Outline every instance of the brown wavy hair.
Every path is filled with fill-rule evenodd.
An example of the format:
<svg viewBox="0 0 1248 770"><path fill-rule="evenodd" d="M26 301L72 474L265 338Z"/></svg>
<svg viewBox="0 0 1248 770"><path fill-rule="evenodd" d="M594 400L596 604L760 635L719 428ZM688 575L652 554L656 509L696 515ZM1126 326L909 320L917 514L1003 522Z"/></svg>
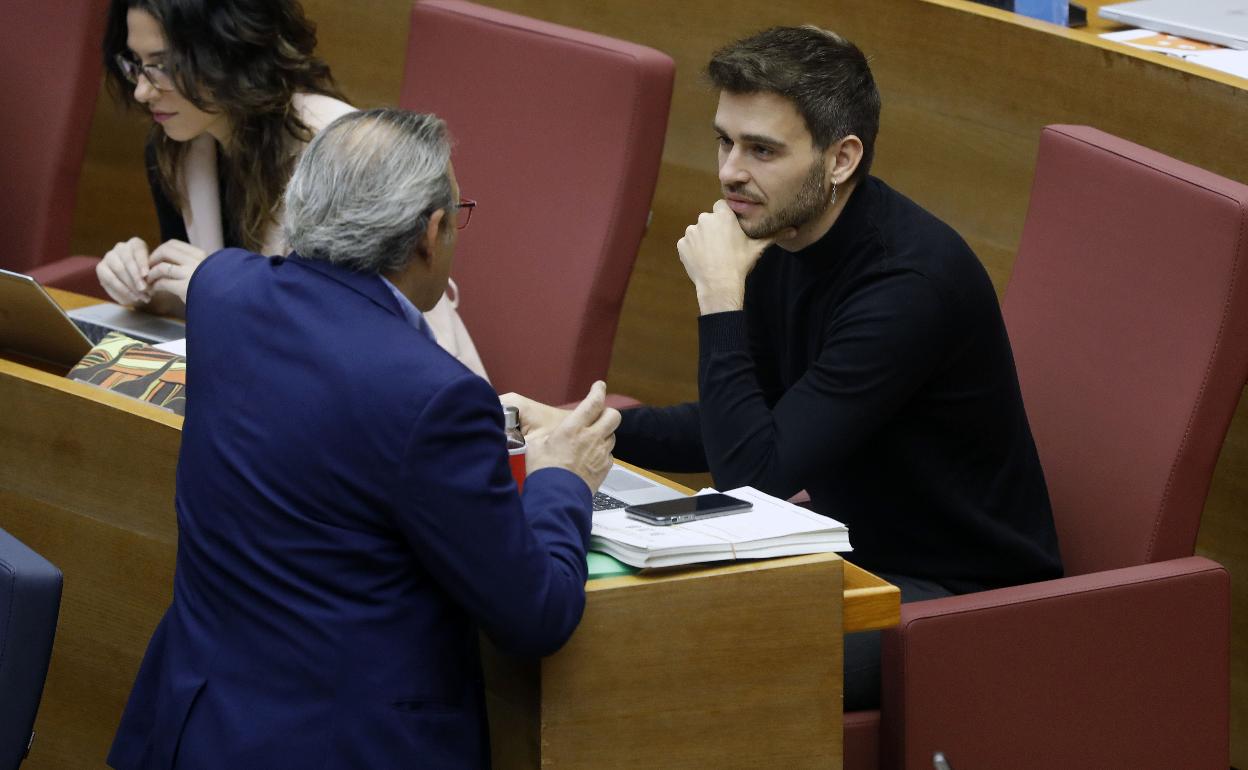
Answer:
<svg viewBox="0 0 1248 770"><path fill-rule="evenodd" d="M116 63L117 54L127 55L127 12L133 8L151 14L163 28L168 45L167 65L179 92L200 110L227 115L233 139L222 151L226 199L230 204L244 248L259 250L266 228L273 223L296 158L290 151L291 141L308 142L314 133L293 110L292 97L299 92L323 94L346 101L334 82L329 66L313 54L317 42L315 24L307 19L298 0L112 0L103 45L107 81L116 96L129 107L137 106L132 87ZM177 177L188 143L171 140L157 124L150 130L163 192L181 209L185 207Z"/></svg>

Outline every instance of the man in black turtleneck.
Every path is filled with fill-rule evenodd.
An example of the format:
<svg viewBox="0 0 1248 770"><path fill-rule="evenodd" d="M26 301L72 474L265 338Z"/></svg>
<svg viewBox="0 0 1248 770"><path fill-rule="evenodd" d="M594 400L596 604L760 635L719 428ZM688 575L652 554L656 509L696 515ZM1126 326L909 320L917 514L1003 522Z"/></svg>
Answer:
<svg viewBox="0 0 1248 770"><path fill-rule="evenodd" d="M852 42L810 26L768 30L717 51L706 71L721 95L714 123L723 199L690 226L676 248L697 293L700 311L699 402L624 411L614 453L622 459L663 471L710 471L719 489L750 485L782 498L806 489L814 509L849 524L853 561L900 586L904 602L1058 577L1063 573L1044 478L1024 411L1009 343L993 286L975 255L951 228L869 173L881 102L865 57ZM879 634L854 634L846 637L845 708L851 710L878 705ZM526 401L521 411L540 412L540 406Z"/></svg>

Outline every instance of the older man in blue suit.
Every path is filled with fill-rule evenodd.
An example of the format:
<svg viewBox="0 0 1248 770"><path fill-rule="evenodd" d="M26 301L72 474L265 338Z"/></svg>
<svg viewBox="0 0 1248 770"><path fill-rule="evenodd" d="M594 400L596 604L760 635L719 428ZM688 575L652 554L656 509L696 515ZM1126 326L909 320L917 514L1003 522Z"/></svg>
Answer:
<svg viewBox="0 0 1248 770"><path fill-rule="evenodd" d="M269 258L234 249L213 254L195 273L188 292L188 357L192 363L175 501L180 531L173 602L151 640L108 760L116 768L441 768L489 766L489 751L476 633L481 629L503 649L531 656L549 655L569 639L583 611L592 494L608 471L618 413L604 407L601 382L559 428L531 439L523 497L510 476L498 395L434 342L420 315L442 296L453 256L457 216L463 214L444 124L434 116L378 109L344 116L317 135L300 160L286 194L286 230L293 254Z"/></svg>

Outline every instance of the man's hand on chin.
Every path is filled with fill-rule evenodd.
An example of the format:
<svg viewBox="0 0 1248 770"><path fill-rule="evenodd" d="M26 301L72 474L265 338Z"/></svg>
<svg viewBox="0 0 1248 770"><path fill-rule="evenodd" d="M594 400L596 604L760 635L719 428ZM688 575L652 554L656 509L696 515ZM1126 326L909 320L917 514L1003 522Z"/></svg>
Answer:
<svg viewBox="0 0 1248 770"><path fill-rule="evenodd" d="M745 279L765 249L777 240L777 236L790 237L791 229L765 239L753 239L744 233L736 215L722 198L715 203L712 211L700 214L697 223L688 227L684 237L676 244L680 259L696 289L701 315L743 309Z"/></svg>

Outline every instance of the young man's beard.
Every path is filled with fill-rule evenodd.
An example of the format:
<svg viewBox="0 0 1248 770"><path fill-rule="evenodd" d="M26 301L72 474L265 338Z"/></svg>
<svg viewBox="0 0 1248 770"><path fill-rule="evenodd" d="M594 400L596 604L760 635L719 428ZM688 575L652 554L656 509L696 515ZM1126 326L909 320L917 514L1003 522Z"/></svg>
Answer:
<svg viewBox="0 0 1248 770"><path fill-rule="evenodd" d="M780 210L767 216L764 220L755 225L742 228L746 235L755 239L768 238L788 228L799 229L825 212L832 201L832 186L825 187L825 169L823 159L818 157L812 164L800 188L791 201Z"/></svg>

